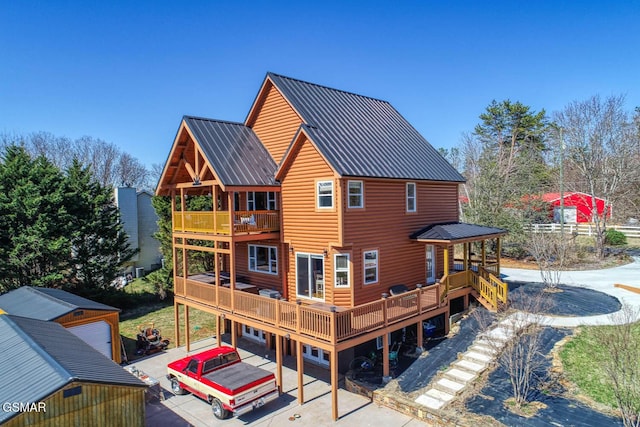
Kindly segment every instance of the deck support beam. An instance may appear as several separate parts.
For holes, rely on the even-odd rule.
[[[332,410],[332,415],[333,421],[338,421],[338,351],[335,350],[330,353],[331,388]]]
[[[174,301],[174,328],[175,342],[175,346],[178,347],[180,346],[180,333],[179,314],[179,310],[180,304]]]
[[[382,356],[383,362],[383,377],[388,377],[389,375],[389,334],[385,332],[382,336],[383,346],[383,352]]]
[[[278,387],[279,393],[282,393],[283,387],[283,377],[282,373],[283,355],[283,340],[284,338],[278,335],[275,335],[276,359],[276,382]]]
[[[304,370],[303,349],[303,345],[301,341],[297,339],[296,344],[296,355],[297,363],[298,385],[298,401],[299,405],[304,404],[304,389],[303,391],[304,383]]]
[[[216,337],[216,346],[219,347],[221,346],[221,324],[224,320],[222,319],[220,315],[216,315],[216,327],[215,331]]]
[[[185,339],[186,351],[189,352],[190,350],[190,346],[189,325],[189,307],[188,305],[184,305],[184,309],[185,329]]]

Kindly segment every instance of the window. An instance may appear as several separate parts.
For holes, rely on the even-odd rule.
[[[324,255],[306,254],[296,253],[296,283],[297,295],[301,297],[311,298],[324,300],[325,293],[324,280]]]
[[[364,208],[363,195],[363,181],[348,181],[348,208]]]
[[[371,251],[366,251],[363,253],[364,263],[364,284],[370,284],[378,282],[378,250],[373,250]]]
[[[317,208],[333,208],[333,181],[317,181]]]
[[[416,184],[414,183],[410,182],[406,184],[406,212],[416,212]]]
[[[251,211],[256,210],[276,210],[276,192],[247,192],[247,210]]]
[[[249,245],[249,271],[272,274],[278,274],[277,261],[277,247]]]
[[[334,283],[336,288],[350,287],[349,270],[349,254],[334,254],[334,274],[335,272]]]

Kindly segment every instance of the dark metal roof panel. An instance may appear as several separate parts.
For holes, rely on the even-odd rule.
[[[0,308],[9,314],[43,320],[54,320],[77,309],[114,311],[119,311],[119,309],[87,299],[59,289],[39,288],[24,286],[0,296]]]
[[[268,186],[277,185],[274,177],[276,169],[276,164],[253,130],[240,123],[228,122],[196,117],[185,116],[184,120],[223,185],[252,186]]]
[[[449,241],[469,239],[477,237],[506,234],[506,230],[498,228],[465,223],[447,223],[443,224],[431,224],[411,235],[410,238],[420,240]]]
[[[341,176],[351,176],[463,182],[464,178],[419,134],[388,102],[326,87],[275,74],[269,72],[268,76],[301,116],[307,126],[307,131],[321,152]]]

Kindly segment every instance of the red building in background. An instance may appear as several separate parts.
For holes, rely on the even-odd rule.
[[[592,222],[593,212],[593,199],[591,195],[579,192],[566,192],[561,199],[560,193],[546,193],[541,198],[550,205],[551,215],[555,222],[560,222],[561,214],[561,200],[564,199],[564,211],[565,223],[585,223]],[[612,208],[609,204],[607,207],[605,200],[597,197],[595,199],[598,215],[602,215],[605,211],[605,205],[606,209],[607,218],[611,218]]]

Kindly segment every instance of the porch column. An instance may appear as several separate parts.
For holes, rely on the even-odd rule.
[[[184,307],[185,328],[185,337],[186,351],[189,352],[190,350],[190,346],[189,325],[189,306],[185,304]]]
[[[276,343],[276,380],[279,392],[282,393],[283,387],[282,367],[283,361],[283,342],[282,344],[283,337],[279,336],[280,335],[275,335]]]
[[[333,421],[337,421],[338,417],[338,351],[334,349],[330,355],[331,384],[332,404],[332,415]],[[388,360],[387,363],[388,366]]]
[[[216,326],[215,330],[216,338],[216,346],[219,347],[221,346],[221,324],[224,320],[222,319],[220,315],[216,315]]]
[[[463,267],[465,271],[466,271],[470,270],[469,265],[469,253],[468,255],[470,243],[466,241],[463,245]]]
[[[389,376],[389,340],[388,333],[384,333],[383,336],[383,356],[382,354],[383,362],[383,377],[388,376]]]
[[[179,314],[179,310],[180,304],[174,301],[174,326],[175,342],[175,346],[178,347],[180,346],[180,335]]]
[[[502,242],[500,237],[497,237],[496,240],[497,252],[496,256],[497,266],[496,277],[500,277],[500,268],[501,254],[501,250]]]
[[[417,336],[417,347],[421,349],[423,348],[423,329],[422,325],[423,321],[421,320],[416,324]]]
[[[298,385],[298,401],[299,405],[304,404],[304,393],[303,389],[304,383],[304,367],[302,342],[298,339],[296,342],[296,355],[297,363]]]
[[[482,240],[481,247],[482,259],[481,264],[484,268],[486,265],[486,240]]]
[[[234,320],[230,320],[231,332],[231,346],[235,348],[237,347],[237,325],[238,325]]]
[[[449,246],[444,246],[443,250],[444,264],[444,274],[446,277],[449,273]]]

